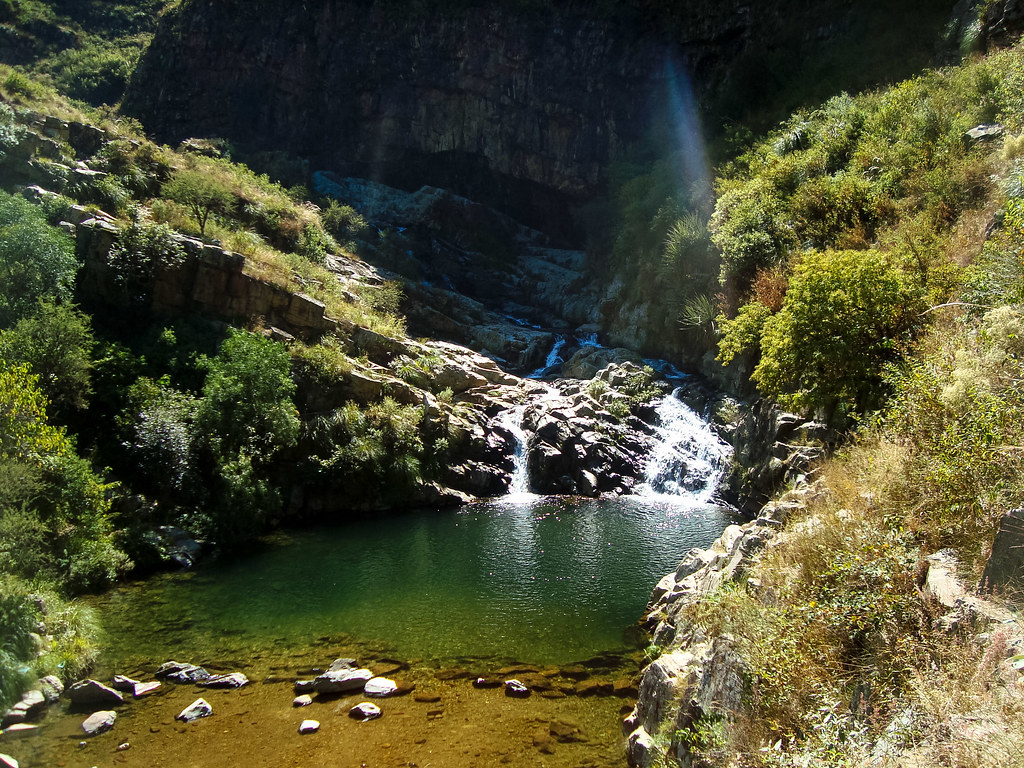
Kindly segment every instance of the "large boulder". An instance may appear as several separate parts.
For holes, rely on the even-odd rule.
[[[1001,519],[999,527],[994,539],[991,553],[985,567],[981,583],[981,589],[988,592],[999,591],[1008,588],[1019,589],[1024,580],[1024,508],[1019,508],[1008,511]]]
[[[316,693],[323,694],[338,694],[362,691],[367,682],[375,676],[369,669],[348,669],[328,670],[314,679],[313,686]]]
[[[124,704],[124,699],[121,693],[95,680],[87,679],[75,683],[67,691],[68,697],[73,704],[84,707],[99,707]]]

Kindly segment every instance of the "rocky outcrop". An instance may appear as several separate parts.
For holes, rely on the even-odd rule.
[[[598,188],[608,161],[642,136],[665,81],[664,49],[623,18],[603,18],[585,5],[568,2],[525,8],[494,2],[432,10],[387,2],[318,0],[301,8],[203,0],[185,5],[182,12],[167,20],[138,70],[124,106],[167,141],[194,136],[223,136],[258,149],[289,150],[311,158],[313,165],[416,189],[425,182],[510,211],[528,223],[543,223],[549,231],[572,229],[568,203],[585,200]],[[739,15],[718,14],[732,40],[744,36],[749,20]]]
[[[647,455],[653,442],[651,426],[632,416],[620,419],[607,410],[602,402],[591,395],[578,383],[560,382],[560,388],[534,401],[525,409],[523,428],[530,435],[528,445],[528,463],[531,489],[540,493],[574,493],[587,496],[627,492],[643,477]],[[608,402],[625,396],[610,390],[600,395]],[[610,375],[614,369],[608,369],[605,374]]]
[[[981,581],[980,589],[989,592],[997,592],[1021,583],[1021,577],[1024,573],[1024,509],[1018,508],[1007,512],[1001,519]]]
[[[159,265],[144,288],[145,309],[159,314],[172,315],[199,313],[228,320],[262,317],[270,324],[301,338],[309,338],[337,329],[337,322],[326,316],[324,304],[310,297],[261,280],[246,273],[244,255],[180,235],[177,240],[186,255],[184,259]],[[130,305],[139,293],[130,292],[110,262],[109,255],[119,236],[119,226],[107,220],[93,217],[76,226],[76,246],[78,255],[84,264],[76,285],[80,295],[89,302],[99,301],[121,306]]]
[[[974,14],[978,14],[978,6],[981,5],[980,22],[980,28],[977,33],[985,44],[990,47],[1003,47],[1011,45],[1019,39],[1024,29],[1024,4],[1019,0],[995,0],[991,2],[980,3],[970,3],[968,7]]]
[[[669,755],[686,768],[691,766],[689,746],[695,742],[697,733],[718,721],[730,721],[741,710],[745,664],[728,635],[709,636],[686,621],[684,610],[725,583],[743,575],[755,554],[774,538],[795,511],[803,508],[808,495],[817,492],[806,487],[765,505],[756,519],[743,525],[730,525],[708,550],[692,550],[682,561],[675,572],[664,577],[654,589],[645,622],[652,633],[652,644],[661,654],[644,670],[636,707],[623,724],[628,736],[628,754],[630,765],[644,768],[661,763],[662,755]]]
[[[744,405],[727,399],[713,402],[711,414],[723,438],[734,447],[733,464],[723,483],[722,496],[746,514],[755,514],[767,500],[788,484],[792,485],[809,478],[814,466],[823,459],[839,439],[839,435],[822,423],[810,418],[783,411],[770,401],[762,399]]]

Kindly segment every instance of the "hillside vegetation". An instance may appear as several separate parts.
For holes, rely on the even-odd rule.
[[[305,486],[344,487],[351,510],[408,504],[448,451],[447,433],[427,418],[423,405],[406,405],[386,396],[336,404],[339,384],[350,371],[372,368],[343,331],[304,343],[273,340],[259,318],[242,318],[238,328],[198,317],[161,317],[150,312],[155,276],[185,261],[184,238],[207,238],[245,256],[245,271],[268,286],[318,299],[343,328],[362,329],[380,339],[404,339],[400,287],[382,280],[343,284],[324,266],[329,258],[348,258],[367,225],[353,209],[333,203],[315,206],[304,188],[287,189],[222,156],[218,148],[202,141],[179,153],[147,141],[132,121],[117,121],[70,101],[43,81],[0,65],[0,175],[8,189],[34,181],[62,194],[41,193],[37,204],[0,189],[0,530],[0,707],[18,696],[24,683],[51,672],[72,680],[92,661],[92,631],[87,612],[68,597],[105,588],[132,570],[144,572],[167,560],[167,551],[153,532],[159,525],[179,525],[217,551],[229,552],[249,545],[286,515],[284,490],[301,477]],[[117,233],[105,261],[119,295],[115,302],[85,290],[79,282],[85,254],[62,221],[97,215]],[[42,136],[40,127],[53,117],[101,126],[106,133],[85,166],[65,141]],[[451,408],[451,393],[439,392],[434,415],[443,421]],[[402,370],[378,369],[364,375],[401,383]],[[405,360],[422,379],[432,361]]]
[[[921,592],[927,557],[943,549],[969,587],[978,584],[1000,515],[1024,503],[1021,475],[1024,290],[1024,101],[1024,51],[1018,45],[875,92],[834,97],[817,109],[800,112],[721,170],[709,230],[721,258],[718,360],[746,367],[761,394],[855,430],[843,450],[818,470],[807,510],[753,568],[747,586],[733,584],[693,605],[687,619],[705,631],[731,634],[749,667],[744,712],[726,728],[714,713],[675,739],[700,761],[765,766],[856,765],[903,751],[913,754],[914,765],[974,766],[1021,764],[1021,683],[1007,660],[1016,639],[1003,629],[975,636],[969,622],[938,621],[944,609]],[[977,125],[1000,126],[970,136]]]

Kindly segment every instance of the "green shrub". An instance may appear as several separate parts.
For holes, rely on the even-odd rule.
[[[320,217],[326,230],[339,242],[349,244],[354,240],[365,238],[370,228],[365,218],[349,205],[342,204],[332,198],[320,212]]]
[[[884,366],[896,360],[922,321],[923,300],[921,285],[884,254],[874,251],[808,252],[794,272],[781,311],[765,320],[761,336],[762,357],[752,376],[761,391],[790,408],[819,408],[842,419],[878,407],[885,389],[883,378]]]
[[[118,419],[125,446],[137,473],[134,483],[141,490],[153,493],[162,498],[195,499],[197,489],[201,487],[196,464],[193,418],[197,405],[195,398],[172,388],[166,379],[155,381],[142,377],[129,390],[129,405]]]
[[[85,408],[90,390],[90,373],[92,366],[93,337],[88,316],[69,305],[57,305],[41,300],[34,313],[19,320],[14,327],[0,332],[0,358],[12,362],[28,363],[32,372],[37,378],[38,385],[52,407],[52,416],[65,417],[71,412]]]
[[[139,56],[139,47],[120,42],[105,42],[93,39],[81,47],[64,49],[48,63],[47,69],[51,72],[55,84],[61,92],[73,98],[96,105],[104,103],[114,105],[120,100]]]
[[[117,284],[127,295],[129,305],[137,307],[147,307],[151,300],[154,280],[162,272],[174,269],[185,260],[185,250],[175,232],[168,225],[151,222],[142,210],[137,210],[130,224],[119,231],[116,241],[107,254],[107,264],[112,269]]]
[[[0,475],[5,507],[19,510],[22,517],[18,530],[23,532],[29,545],[34,539],[32,511],[46,528],[46,539],[50,548],[44,573],[53,573],[59,584],[72,591],[85,591],[105,586],[130,566],[130,561],[112,544],[108,494],[112,488],[94,473],[88,462],[75,454],[73,444],[61,429],[48,424],[45,415],[47,403],[27,365],[4,364],[0,371]]]
[[[379,500],[405,500],[410,489],[420,481],[424,445],[420,430],[422,409],[412,406],[402,406],[390,397],[362,409],[353,402],[313,420],[307,425],[306,438],[311,447],[311,456],[318,466],[319,479],[331,487],[345,488],[354,501],[371,502]]]
[[[765,324],[772,313],[770,309],[760,302],[754,301],[741,306],[736,316],[730,319],[721,314],[717,319],[720,329],[719,352],[717,358],[723,365],[729,365],[740,355],[746,353],[760,354],[761,337]]]
[[[290,376],[290,358],[287,350],[282,344],[246,331],[230,329],[218,355],[207,362],[208,372],[196,418],[197,427],[218,454],[225,457],[233,457],[241,451],[253,456],[269,458],[279,449],[294,444],[299,428],[298,418],[291,397],[296,387]]]
[[[227,215],[233,210],[237,202],[234,193],[221,179],[199,170],[185,168],[176,171],[171,179],[162,187],[162,195],[183,206],[189,213],[199,230],[200,236],[205,235],[206,226],[211,214]]]
[[[756,179],[750,183],[730,189],[719,197],[714,216],[710,221],[711,240],[721,253],[723,262],[723,278],[733,277],[742,284],[749,283],[758,269],[769,269],[779,264],[788,250],[794,243],[792,225],[786,222],[781,198],[765,180]]]
[[[50,298],[63,301],[70,298],[75,278],[79,265],[75,257],[73,241],[66,232],[47,223],[43,212],[25,200],[0,191],[0,286],[0,327],[8,327],[24,316],[32,312],[40,298]]]

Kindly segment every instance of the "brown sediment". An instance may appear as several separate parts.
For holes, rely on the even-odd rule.
[[[293,707],[295,675],[281,674],[281,665],[260,665],[264,668],[242,669],[254,682],[238,690],[209,690],[190,685],[165,684],[160,691],[120,707],[113,730],[87,740],[80,727],[88,713],[69,711],[64,701],[47,713],[36,736],[3,745],[2,750],[15,756],[24,768],[114,766],[149,768],[221,768],[227,766],[348,766],[374,768],[465,766],[539,766],[574,768],[625,765],[620,709],[629,702],[618,696],[575,696],[575,682],[553,670],[533,674],[547,691],[534,690],[527,699],[508,697],[502,688],[474,688],[473,678],[449,675],[428,667],[396,668],[395,680],[416,693],[371,700],[383,710],[380,718],[362,723],[347,716],[351,707],[367,698],[362,694],[315,698],[311,706]],[[190,723],[177,722],[174,717],[201,695],[213,706],[212,716]],[[308,718],[321,722],[318,733],[299,735],[299,725]],[[496,670],[482,665],[478,674],[494,676]],[[557,698],[541,695],[554,691],[568,694]],[[132,670],[143,677],[152,670]]]

